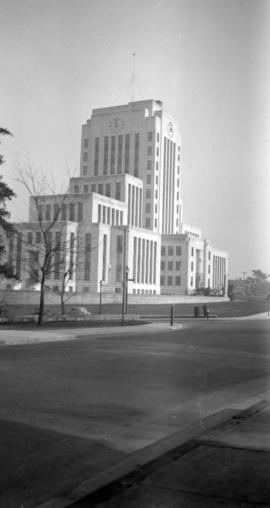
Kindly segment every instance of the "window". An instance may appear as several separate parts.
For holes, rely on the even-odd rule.
[[[110,197],[111,193],[111,187],[110,183],[106,183],[106,190],[105,195],[108,197]]]
[[[157,204],[155,204],[155,213],[157,213]]]
[[[83,219],[83,203],[79,202],[78,205],[78,222],[81,222]]]
[[[63,221],[67,220],[67,205],[65,204],[63,204],[62,209],[61,218]]]
[[[163,259],[161,262],[161,270],[164,271],[165,269],[165,262]]]
[[[119,225],[119,210],[116,210],[116,225]]]
[[[104,141],[104,151],[103,168],[103,174],[106,175],[108,174],[108,170],[109,150],[109,137],[107,136],[105,136]]]
[[[84,148],[88,148],[88,139],[84,139],[84,143],[83,144]]]
[[[89,186],[88,185],[84,185],[83,190],[84,188],[84,193],[88,193],[89,190]]]
[[[102,215],[102,221],[105,225],[106,221],[106,206],[103,206]]]
[[[193,277],[191,277],[190,281],[190,285],[193,286]]]
[[[208,255],[208,260],[211,260],[211,253],[209,250]]]
[[[210,265],[208,265],[208,274],[210,274],[210,269],[211,271]]]
[[[191,250],[191,256],[194,256],[194,247],[192,247]]]
[[[98,204],[98,221],[100,224],[101,220],[101,204]]]
[[[165,284],[165,276],[161,276],[160,279],[160,285],[164,286]]]
[[[107,224],[110,224],[110,207],[108,207],[107,210]],[[103,280],[105,280],[104,278]]]
[[[152,155],[152,146],[148,146],[147,149],[147,155],[150,156]]]
[[[155,198],[158,199],[158,190],[156,190],[155,193]]]
[[[146,213],[150,213],[151,204],[150,203],[146,203]]]
[[[177,194],[176,199],[179,200],[179,192],[177,192]]]
[[[177,186],[179,189],[179,179],[177,179]]]
[[[116,182],[115,194],[115,198],[116,200],[120,200],[121,198],[121,184],[120,182]]]
[[[36,232],[36,244],[40,244],[41,240],[41,233],[40,232]]]
[[[167,247],[163,246],[161,248],[161,254],[162,256],[166,256],[166,248]]]
[[[103,195],[103,184],[98,184],[98,193],[102,195]]]
[[[156,152],[156,156],[159,156],[159,147],[157,147]]]
[[[195,263],[191,262],[191,271],[195,270],[194,269],[194,264]]]
[[[146,189],[146,199],[151,199],[151,189]]]
[[[50,221],[51,217],[51,205],[49,204],[47,205],[46,206],[45,219],[46,221]]]
[[[118,138],[118,153],[117,168],[117,172],[118,174],[122,172],[122,164],[123,146],[123,135],[119,135]]]
[[[153,139],[153,132],[152,131],[150,132],[149,130],[148,135],[148,142],[151,142]]]
[[[154,222],[154,227],[157,228],[157,219],[155,219]]]
[[[74,221],[74,210],[75,208],[74,203],[71,203],[69,206],[69,219],[70,221]]]
[[[173,277],[172,276],[168,276],[167,279],[167,284],[168,286],[172,286],[173,281]]]
[[[181,267],[181,261],[176,261],[175,266],[176,271],[179,271]]]
[[[91,192],[96,192],[96,184],[92,184],[91,187]]]
[[[146,217],[145,222],[145,227],[148,228],[150,227],[150,217]]]
[[[57,220],[59,215],[60,209],[58,205],[56,204],[54,204],[53,207],[53,216],[55,220]]]
[[[169,246],[168,249],[168,256],[173,256],[173,250],[174,252],[173,246]]]
[[[153,161],[149,160],[147,162],[147,170],[151,170],[152,166],[152,162]]]
[[[157,135],[157,142],[159,142],[160,136],[158,132]]]
[[[123,236],[117,235],[116,240],[116,281],[118,281],[118,282],[122,280],[122,274],[123,276],[122,270],[123,270],[122,266],[123,258]]]
[[[172,271],[173,269],[173,261],[168,261],[168,271]]]
[[[38,205],[38,220],[41,221],[43,220],[43,205]]]
[[[156,171],[158,171],[159,167],[158,162],[156,162]]]
[[[129,161],[130,143],[130,136],[131,135],[127,134],[125,136],[125,173],[129,173]]]
[[[116,142],[116,138],[117,137],[113,136],[111,138],[111,151],[110,166],[111,164],[110,170],[111,174],[114,174],[115,172],[115,158]]]
[[[74,193],[79,193],[79,187],[80,186],[76,185],[74,187]]]
[[[120,225],[123,225],[123,211],[120,211]]]
[[[151,184],[151,175],[147,175],[146,183],[149,184]]]
[[[181,246],[176,246],[176,254],[177,256],[181,256]]]
[[[116,224],[115,223],[115,210],[113,207],[112,212],[112,225]]]
[[[33,240],[33,233],[32,232],[28,232],[28,238],[27,236],[28,239],[27,240],[28,244],[32,244]]]
[[[139,158],[139,140],[140,136],[139,133],[135,133],[135,145],[134,162],[134,176],[138,176]]]
[[[95,138],[95,147],[94,164],[94,174],[97,175],[98,175],[99,163],[99,137]]]
[[[175,279],[175,285],[180,286],[181,284],[181,277],[180,276],[176,276]]]
[[[84,165],[83,168],[83,175],[86,175],[87,173],[87,166]]]
[[[158,176],[156,174],[156,186],[158,183]]]
[[[88,158],[88,153],[86,152],[84,152],[83,157],[83,161],[86,162],[87,162]]]

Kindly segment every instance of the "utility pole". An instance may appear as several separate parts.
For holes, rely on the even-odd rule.
[[[126,228],[124,225],[124,234],[123,239],[124,237],[123,246],[123,270],[122,289],[122,325],[124,325],[125,318],[126,302],[126,288],[127,284],[126,277]]]
[[[99,283],[100,285],[100,296],[99,309],[99,313],[101,316],[102,312],[102,285],[103,281],[101,279]]]

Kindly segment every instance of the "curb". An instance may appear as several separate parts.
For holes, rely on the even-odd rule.
[[[121,480],[121,484],[125,485],[124,477],[133,474],[143,466],[149,465],[149,464],[165,455],[172,453],[175,449],[184,446],[189,449],[193,442],[200,439],[229,431],[245,419],[250,417],[261,410],[269,404],[269,391],[266,392],[241,403],[234,408],[225,409],[213,415],[209,416],[202,422],[199,421],[186,429],[161,439],[155,443],[144,448],[134,453],[124,460],[115,466],[103,472],[99,473],[89,480],[84,481],[73,490],[65,497],[55,497],[41,504],[36,508],[67,508],[71,507],[84,498],[91,495],[97,496],[98,492],[111,487]]]

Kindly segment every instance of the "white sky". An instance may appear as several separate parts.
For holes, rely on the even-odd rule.
[[[5,178],[19,195],[10,206],[13,220],[27,219],[28,208],[26,193],[11,178],[17,158],[23,163],[30,158],[35,167],[53,178],[59,186],[79,167],[81,125],[90,117],[93,108],[127,103],[131,98],[129,85],[132,72],[132,53],[136,51],[136,76],[139,87],[136,99],[162,99],[166,111],[179,122],[182,134],[182,196],[184,203],[184,221],[202,228],[204,236],[217,247],[229,252],[230,261],[229,272],[231,277],[259,268],[270,273],[269,221],[270,217],[269,139],[270,127],[270,64],[270,0],[0,0],[0,45],[1,49],[0,124],[13,132],[14,138],[2,138],[1,150],[7,162],[1,169]]]

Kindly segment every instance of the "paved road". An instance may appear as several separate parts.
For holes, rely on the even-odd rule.
[[[187,323],[182,329],[142,332],[134,334],[88,336],[84,334],[80,340],[1,348],[0,367],[0,430],[4,440],[0,451],[4,468],[0,471],[2,490],[0,500],[0,506],[36,506],[38,500],[42,500],[57,492],[73,488],[82,480],[118,462],[131,453],[165,436],[186,428],[198,420],[203,428],[205,418],[210,414],[238,404],[265,391],[269,386],[269,321],[213,321]]]

